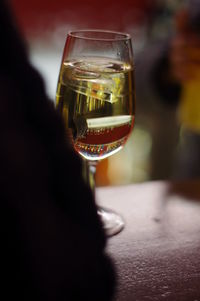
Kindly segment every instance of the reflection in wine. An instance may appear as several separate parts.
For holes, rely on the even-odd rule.
[[[103,58],[95,58],[74,60],[70,61],[65,61],[62,65],[57,88],[56,103],[57,107],[63,115],[65,124],[74,146],[77,152],[85,158],[89,160],[99,160],[108,157],[121,149],[125,143],[134,125],[135,105],[135,96],[133,72],[133,66],[124,62]]]

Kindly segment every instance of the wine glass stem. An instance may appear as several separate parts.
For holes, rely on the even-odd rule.
[[[94,197],[95,199],[95,179],[96,171],[97,161],[91,161],[87,160],[86,163],[86,169],[85,176],[87,185],[88,184],[92,191]]]
[[[124,227],[124,222],[122,218],[112,211],[104,208],[100,206],[101,207],[97,206],[97,212],[102,222],[104,230],[107,235],[108,236],[112,236],[120,232]],[[95,180],[96,168],[98,161],[91,161],[87,160],[85,161],[84,162],[84,177],[86,181],[87,185],[89,185],[93,194],[95,200]]]

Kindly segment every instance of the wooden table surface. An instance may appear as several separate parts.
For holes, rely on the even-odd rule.
[[[101,188],[97,189],[97,197],[98,203],[106,207],[114,210],[122,215],[126,224],[125,229],[119,234],[113,237],[109,238],[107,250],[115,262],[118,278],[118,284],[114,301],[141,301],[145,300],[192,301],[200,301],[200,180],[180,182],[171,183],[169,182],[150,182],[136,185]]]

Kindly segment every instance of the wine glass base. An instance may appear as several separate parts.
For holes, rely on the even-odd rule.
[[[105,232],[106,232],[107,237],[115,235],[122,231],[125,225],[125,224],[121,216],[120,216],[114,212],[106,208],[98,207],[98,214],[100,217],[102,221]]]

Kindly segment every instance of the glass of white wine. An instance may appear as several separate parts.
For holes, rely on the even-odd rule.
[[[95,176],[96,166],[99,161],[118,152],[125,144],[133,128],[135,117],[135,96],[133,56],[131,38],[129,34],[102,30],[80,30],[78,31],[70,32],[67,36],[62,59],[57,87],[56,100],[56,106],[63,116],[67,131],[74,148],[84,160],[88,167],[87,180],[94,193],[95,187]],[[104,208],[98,207],[98,213],[101,217],[106,232],[108,236],[116,234],[122,230],[124,226],[124,220],[117,214]]]

